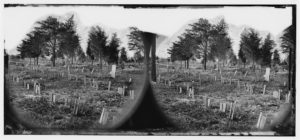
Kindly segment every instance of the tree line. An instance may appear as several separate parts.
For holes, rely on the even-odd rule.
[[[256,64],[263,66],[269,67],[273,64],[274,65],[280,63],[280,59],[278,50],[274,49],[276,45],[274,40],[271,39],[271,34],[267,35],[264,40],[260,37],[259,32],[252,28],[245,29],[242,33],[240,37],[240,47],[237,57],[234,53],[232,49],[232,43],[231,39],[228,34],[228,25],[223,18],[218,23],[214,24],[210,23],[207,19],[201,18],[196,22],[188,25],[189,27],[178,38],[168,50],[172,62],[177,61],[185,61],[185,68],[189,68],[189,61],[192,59],[200,59],[202,63],[205,70],[206,70],[207,61],[217,62],[217,66],[221,62],[228,62],[234,65],[239,62],[246,64],[252,63],[252,67]]]
[[[118,63],[119,57],[120,39],[118,38],[116,33],[113,34],[110,40],[108,40],[108,36],[101,27],[97,26],[92,27],[89,32],[88,39],[88,44],[87,49],[85,53],[80,45],[80,38],[76,30],[76,25],[74,20],[74,16],[72,14],[67,20],[63,21],[58,20],[58,18],[50,16],[43,20],[36,22],[34,27],[32,31],[28,33],[24,39],[22,40],[21,44],[17,46],[17,50],[21,53],[18,55],[22,58],[29,58],[31,64],[31,58],[33,58],[38,66],[38,61],[39,57],[49,56],[53,66],[55,66],[57,58],[66,59],[71,59],[71,64],[73,64],[74,59],[79,60],[83,62],[87,60],[92,60],[92,65],[94,60],[98,59],[100,63],[100,68],[102,68],[102,62],[104,61],[110,64],[113,63]],[[125,61],[127,61],[127,54],[125,48],[121,48],[121,57]]]
[[[74,17],[73,15],[64,21],[59,21],[57,18],[50,16],[44,20],[36,22],[35,26],[32,31],[28,33],[17,48],[20,53],[20,58],[33,58],[37,65],[39,57],[49,56],[53,66],[55,66],[55,62],[57,58],[70,59],[73,65],[73,59],[84,61],[89,60],[94,61],[99,60],[100,68],[102,68],[102,62],[110,63],[126,62],[130,61],[139,62],[143,61],[144,57],[144,46],[141,31],[136,27],[130,27],[130,33],[127,35],[128,39],[128,47],[130,51],[134,51],[134,55],[132,59],[129,59],[125,48],[120,48],[120,44],[121,42],[116,33],[112,35],[110,40],[108,40],[108,36],[100,26],[95,26],[91,28],[88,34],[87,49],[85,54],[80,45],[80,38],[76,31],[76,25],[74,21]],[[259,32],[252,28],[246,29],[241,33],[240,40],[240,47],[237,57],[232,50],[232,41],[228,34],[228,25],[223,18],[218,23],[214,24],[210,23],[207,19],[200,18],[197,22],[190,24],[188,29],[186,29],[184,33],[179,36],[177,41],[173,42],[172,46],[168,50],[171,61],[185,61],[185,68],[189,68],[189,61],[192,59],[200,59],[203,64],[204,69],[206,70],[207,61],[217,62],[217,66],[221,62],[229,62],[236,65],[239,61],[245,65],[252,63],[253,67],[256,64],[269,67],[280,63],[280,59],[278,50],[273,50],[276,45],[270,34],[267,35],[264,40],[260,37]],[[295,56],[293,47],[291,47],[296,42],[291,39],[293,37],[290,33],[294,31],[291,26],[284,30],[284,33],[281,38],[281,42],[282,53],[289,55],[289,51],[292,51],[291,55]],[[151,58],[153,58],[151,62],[155,64],[157,57],[155,54],[155,47],[153,47],[151,51]]]

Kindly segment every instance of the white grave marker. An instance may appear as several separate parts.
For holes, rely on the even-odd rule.
[[[264,76],[266,82],[267,80],[269,83],[270,77],[270,68],[266,68],[266,72]]]
[[[108,113],[106,108],[103,108],[100,119],[99,121],[100,125],[106,125],[108,117]]]
[[[260,126],[261,118],[262,116],[262,112],[260,112],[260,113],[257,124],[256,125],[257,128],[261,127]]]
[[[118,92],[121,96],[123,93],[123,89],[120,87],[118,87]]]
[[[246,77],[248,72],[247,70],[244,76],[245,77]]]
[[[112,78],[115,78],[116,74],[115,76],[116,72],[116,65],[114,64],[112,65],[112,69],[110,73],[110,74]]]
[[[265,93],[266,89],[266,85],[264,85],[263,92],[263,96]]]
[[[290,103],[291,94],[290,90],[286,96],[286,103]]]
[[[134,97],[134,90],[130,90],[130,99],[132,99],[133,101]]]

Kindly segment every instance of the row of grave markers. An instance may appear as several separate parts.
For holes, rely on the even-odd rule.
[[[250,93],[248,94],[253,94],[254,92],[254,85],[248,84],[249,83],[244,83],[244,85],[246,92]],[[189,97],[195,98],[194,97],[194,91],[193,87],[191,90],[189,87],[189,85],[185,85],[187,86],[188,96]],[[280,88],[278,92],[276,91],[273,92],[273,96],[274,98],[278,98],[280,101],[280,94],[282,91]],[[165,85],[172,86],[172,84],[173,82],[169,80],[164,80]],[[263,90],[263,95],[265,95],[266,91],[266,85],[264,85]],[[238,88],[242,87],[241,86],[240,82],[241,81],[237,80]],[[179,87],[179,93],[182,93],[182,89],[183,88]],[[160,76],[159,77],[160,79]]]

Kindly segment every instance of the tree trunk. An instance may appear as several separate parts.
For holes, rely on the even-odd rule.
[[[73,66],[73,56],[71,56],[71,63]]]
[[[147,32],[142,32],[142,38],[144,45],[144,64],[146,65],[145,68],[147,71],[146,70],[147,74],[147,78],[149,76],[148,73],[149,67],[148,62],[149,64],[149,56],[150,50],[151,48],[149,47],[153,46],[152,42],[153,43],[152,39],[153,40],[155,41],[156,40],[152,38],[155,38],[155,34],[154,34]]]
[[[155,55],[156,51],[156,36],[155,34],[152,38],[151,43],[152,44],[151,47],[151,52],[152,62],[151,77],[152,81],[156,82],[156,53]]]
[[[187,61],[187,69],[189,69],[189,59],[185,60]]]
[[[181,70],[182,68],[182,61],[180,61],[181,65]]]
[[[100,54],[99,59],[100,70],[102,70],[102,58]]]
[[[54,41],[54,45],[52,47],[52,54],[53,52],[52,57],[52,63],[53,67],[55,67],[55,63],[56,55],[55,47],[56,43],[56,38]]]
[[[39,65],[38,62],[39,57],[37,57],[36,60],[36,64]]]
[[[207,56],[207,44],[206,42],[204,49],[204,70],[206,70],[206,66]]]

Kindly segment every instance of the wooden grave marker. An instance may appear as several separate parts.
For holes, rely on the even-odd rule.
[[[118,87],[118,94],[125,96],[123,94],[123,88],[122,87]]]
[[[226,103],[222,103],[222,112],[226,112],[227,103],[226,105]]]
[[[94,67],[91,72],[92,75],[94,71]]]
[[[291,95],[291,91],[289,91],[287,95],[286,93],[286,103],[290,103]]]
[[[245,72],[244,77],[246,77],[248,72],[247,70],[246,73]]]
[[[209,97],[207,100],[207,107],[210,107],[211,103],[211,99]]]
[[[135,95],[134,94],[134,90],[129,90],[130,94],[130,99],[132,99],[133,100]]]
[[[67,106],[68,104],[68,98],[64,98],[64,105]]]
[[[109,81],[108,86],[108,91],[110,91],[111,87],[111,81]]]
[[[269,83],[270,79],[270,68],[266,68],[266,72],[264,76],[266,82],[267,80]]]
[[[86,76],[84,76],[84,85],[86,86],[87,81],[86,80]]]
[[[114,64],[113,63],[112,68],[110,74],[112,78],[115,78],[116,76],[116,65]]]
[[[232,103],[230,103],[230,110],[229,117],[232,121],[234,117],[235,105],[236,107],[236,102]]]
[[[260,129],[264,129],[266,121],[267,121],[267,117],[262,114],[262,112],[260,112],[260,113],[257,124],[256,125],[257,128]]]
[[[31,89],[30,88],[30,86],[28,82],[27,84],[27,90]]]
[[[107,124],[108,116],[108,112],[106,108],[103,108],[102,111],[99,121],[100,125],[106,125]]]
[[[52,93],[51,96],[51,102],[54,103],[56,102],[56,95]]]
[[[158,75],[157,82],[160,83],[161,77],[161,75]]]
[[[194,88],[190,88],[188,92],[188,97],[192,97],[194,100]]]

